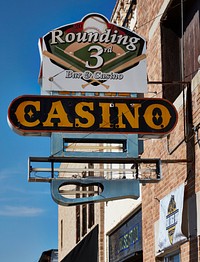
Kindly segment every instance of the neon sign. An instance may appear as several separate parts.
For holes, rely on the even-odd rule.
[[[25,135],[49,135],[53,132],[83,132],[106,133],[134,133],[146,135],[154,137],[161,137],[169,133],[175,126],[177,122],[177,113],[173,105],[166,100],[162,99],[117,98],[101,97],[96,98],[92,97],[50,96],[22,96],[15,99],[11,104],[8,111],[8,115],[9,123],[18,134]]]

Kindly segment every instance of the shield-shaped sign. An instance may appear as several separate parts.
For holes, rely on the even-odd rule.
[[[145,57],[146,45],[144,39],[135,33],[126,28],[118,26],[110,22],[103,16],[99,14],[89,14],[80,21],[72,24],[62,26],[47,33],[44,37],[40,39],[40,45],[42,60],[41,81],[42,89],[47,92],[56,91],[91,92],[111,92],[144,93],[147,89],[146,64]]]

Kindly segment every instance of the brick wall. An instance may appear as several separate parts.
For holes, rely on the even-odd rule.
[[[77,218],[76,206],[68,207],[62,206],[58,206],[58,238],[59,262],[76,246],[77,242],[76,235],[77,237],[77,226],[76,222]],[[80,218],[80,242],[98,223],[99,227],[99,262],[105,262],[104,241],[104,203],[95,203],[94,206],[94,224],[91,228],[89,225],[89,204],[86,204],[87,216],[86,214],[87,219],[86,224],[86,232],[87,233],[83,234],[83,230],[82,223],[83,215],[82,211],[83,205],[78,206],[80,210],[79,212]],[[69,164],[62,164],[60,168],[68,168],[73,169],[81,168],[84,170],[86,164],[78,163],[71,163]],[[78,173],[70,173],[64,172],[59,174],[60,177],[68,177],[72,178],[72,176],[81,176],[81,173],[77,174]],[[66,198],[74,198],[74,196],[67,195]],[[74,189],[74,186],[71,186],[72,190]],[[69,186],[65,189],[69,190]]]
[[[185,101],[182,93],[174,103],[178,113],[178,121],[177,125],[170,135],[161,139],[149,139],[144,141],[144,151],[143,158],[160,158],[166,161],[162,163],[162,179],[159,183],[142,185],[142,208],[143,254],[143,261],[148,262],[156,261],[155,242],[155,226],[159,219],[160,200],[181,184],[186,182],[185,191],[185,206],[193,201],[198,201],[200,192],[200,144],[197,140],[200,135],[200,129],[198,129],[200,122],[200,72],[197,72],[193,80],[192,85],[185,94]],[[160,19],[164,11],[170,0],[137,0],[137,17],[136,32],[147,40],[147,69],[149,81],[162,81],[161,52]],[[59,246],[60,251],[59,255],[59,259],[65,256],[75,245],[75,240],[76,230],[74,222],[76,218],[75,208],[69,208],[59,207],[59,245],[61,244],[61,240],[60,223],[63,218],[63,247]],[[191,234],[188,240],[180,246],[180,251],[181,261],[186,262],[192,261],[197,262],[200,257],[200,240],[196,233],[200,231],[199,212],[188,205],[189,210],[195,214],[189,214],[196,220],[189,229]],[[104,221],[105,215],[105,204],[95,204],[95,224],[99,223],[99,262],[105,262],[105,234],[104,230],[106,221]],[[162,97],[162,85],[154,84],[148,84],[149,93],[144,96],[158,98]],[[192,95],[192,122],[187,122],[187,130],[183,127],[188,118],[186,111],[190,105],[186,105],[190,90]],[[193,130],[193,126],[197,128],[196,134]],[[186,133],[189,126],[188,137]],[[172,163],[172,161],[177,160],[177,163]],[[171,86],[172,91],[173,93],[173,86]]]
[[[162,160],[166,160],[166,162],[162,164],[162,180],[156,184],[147,184],[142,187],[142,199],[143,221],[143,241],[144,261],[155,261],[155,253],[154,224],[159,218],[159,200],[169,193],[178,186],[186,181],[185,192],[185,198],[186,200],[194,196],[195,193],[199,193],[200,189],[200,173],[199,169],[200,165],[200,160],[199,153],[200,147],[196,139],[193,134],[184,141],[184,136],[183,105],[178,108],[179,119],[176,127],[169,136],[158,140],[149,140],[145,141],[144,146],[145,151],[142,157],[156,158],[160,156]],[[199,245],[197,248],[197,239],[195,236],[192,240],[184,244],[181,248],[181,261],[197,261],[197,252]],[[195,115],[200,115],[198,102],[200,98],[199,86],[193,92],[193,108],[194,126],[199,125],[199,118]],[[177,163],[170,163],[170,160],[183,160],[183,162]],[[196,251],[194,257],[191,255],[196,248]],[[188,163],[184,162],[187,158]]]
[[[184,125],[184,116],[187,115],[184,110],[184,105],[187,111],[187,91],[186,95],[185,105],[182,93],[174,103],[178,112],[178,121],[177,125],[170,135],[161,139],[152,139],[144,141],[144,151],[143,158],[160,158],[163,160],[184,160],[183,162],[175,163],[166,162],[162,164],[162,180],[156,184],[147,184],[142,186],[143,238],[143,261],[148,262],[156,261],[155,254],[155,239],[154,226],[159,217],[159,200],[168,194],[174,189],[186,181],[185,194],[186,205],[188,200],[195,196],[200,190],[200,147],[195,134],[192,129],[191,123],[187,122],[187,129],[190,128],[189,136],[185,140]],[[166,6],[169,1],[149,0],[145,1],[137,0],[137,19],[136,32],[147,39],[147,69],[149,81],[162,81],[161,58],[161,44],[159,18],[161,17],[162,6]],[[198,261],[200,249],[199,244],[199,237],[194,235],[185,243],[180,246],[181,257],[181,261]],[[192,97],[192,109],[193,125],[198,126],[200,119],[200,71],[196,75],[191,87]],[[152,97],[162,97],[162,89],[161,85],[152,84],[148,86],[150,92],[144,96]],[[193,210],[195,218],[195,210]],[[198,131],[199,135],[200,138],[200,131]],[[187,159],[188,163],[184,162]],[[173,93],[173,85],[172,90]]]
[[[76,245],[76,212],[76,207],[67,207],[59,206],[59,211],[58,216],[59,218],[58,223],[58,239],[59,247],[58,245],[59,253],[59,261],[61,261]],[[93,227],[89,229],[88,227],[87,230],[87,234],[89,233],[91,229],[93,229],[95,225],[99,224],[99,262],[105,262],[104,243],[104,220],[103,222],[104,216],[104,203],[99,203],[95,204],[95,223]],[[85,235],[83,237],[81,233],[81,237],[80,242]],[[61,223],[63,223],[62,229],[61,227]]]

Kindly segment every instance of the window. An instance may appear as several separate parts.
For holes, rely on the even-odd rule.
[[[182,62],[181,59],[181,8],[180,4],[180,0],[174,0],[171,4],[166,13],[163,17],[161,24],[161,31],[162,53],[162,68],[163,66],[162,74],[163,82],[181,81],[182,76],[181,75]],[[177,97],[180,94],[182,86],[177,84],[172,87],[171,85],[163,85],[163,97],[173,102]],[[173,93],[171,91],[173,87]]]
[[[179,253],[175,253],[177,254],[171,254],[167,256],[164,258],[164,262],[180,262],[180,257]]]
[[[78,206],[80,205],[76,206],[76,242],[77,244],[80,240],[80,222],[81,224],[80,219],[80,206]],[[80,191],[80,186],[76,186],[76,190],[79,191]],[[80,194],[76,194],[76,197],[79,198],[80,198]]]
[[[60,228],[61,232],[60,234],[61,236],[61,250],[63,247],[63,220],[61,220],[61,230]]]
[[[88,205],[84,204],[82,206],[82,236],[84,236],[87,232],[87,206]],[[83,192],[82,196],[83,198],[87,197],[87,187],[82,186],[82,190]],[[82,175],[83,178],[87,177],[86,176],[86,172],[83,172]]]
[[[184,0],[172,0],[171,3],[166,11],[163,15],[161,22],[161,40],[162,62],[162,76],[163,82],[184,81],[191,81],[198,69],[198,57],[200,53],[200,48],[199,44],[200,40],[200,19],[199,15],[200,5],[200,1],[198,0],[182,1]],[[163,85],[163,97],[174,103],[175,100],[181,92],[183,87],[181,84],[175,84],[173,85]]]
[[[87,206],[88,205],[84,204],[82,206],[82,235],[83,237],[86,233],[87,235]],[[84,193],[83,197],[87,196],[85,194]]]
[[[88,227],[91,228],[94,224],[94,205],[92,202],[90,205],[89,203],[88,210],[89,214],[88,221]],[[93,190],[93,189],[91,186],[92,190]]]
[[[90,203],[92,204],[84,204],[76,206],[76,243],[78,243],[81,239],[83,237],[87,234],[88,230],[89,229],[94,225],[95,217],[94,203]],[[91,191],[94,191],[94,186],[88,186],[90,187],[85,186],[81,186],[77,185],[76,188],[77,193],[76,194],[76,198],[83,198],[91,196],[92,196],[95,194]],[[90,176],[94,176],[94,171],[91,169],[94,169],[94,164],[92,163],[87,165],[90,170],[88,175]],[[83,178],[86,177],[86,172],[83,172],[82,175]]]
[[[92,203],[88,205],[88,228],[91,228],[94,224],[94,218],[95,212],[94,207],[94,203]],[[88,168],[93,169],[94,169],[94,165],[93,163],[89,163],[88,166]],[[89,171],[89,176],[93,177],[94,175],[94,171]],[[94,186],[90,186],[89,189],[89,191],[94,191]],[[91,194],[90,192],[89,196],[93,196],[95,194]]]

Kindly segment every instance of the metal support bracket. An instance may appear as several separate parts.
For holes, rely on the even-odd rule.
[[[162,173],[161,168],[161,160],[156,158],[152,159],[132,158],[106,158],[106,159],[94,157],[83,157],[78,159],[75,157],[29,157],[28,164],[28,178],[29,182],[50,182],[54,179],[61,179],[59,172],[71,173],[71,170],[68,166],[63,169],[57,168],[53,165],[64,163],[78,163],[109,164],[131,164],[131,168],[125,169],[127,168],[117,168],[119,169],[114,168],[115,172],[116,170],[120,171],[121,170],[125,172],[127,171],[131,172],[134,177],[133,179],[137,179],[142,183],[151,183],[158,182],[161,178]],[[72,169],[74,172],[77,168],[77,172],[93,171],[95,173],[99,169],[91,169],[79,168],[73,167]],[[50,168],[46,168],[39,167],[37,168],[33,167],[34,163],[38,163],[50,164]],[[43,173],[50,173],[50,177],[46,177],[38,176],[33,177],[32,175],[39,172]],[[100,171],[104,171],[109,169],[100,169]],[[114,169],[111,167],[110,172]],[[151,175],[151,171],[153,172],[153,176]],[[54,175],[57,173],[59,175]],[[98,176],[93,176],[98,178]]]
[[[51,182],[51,191],[52,197],[55,202],[60,205],[67,206],[72,206],[97,202],[104,202],[119,199],[123,199],[127,198],[138,199],[140,195],[139,184],[138,180],[123,179],[119,180],[108,180],[101,178],[85,178],[81,179],[53,179]],[[99,189],[96,191],[77,191],[73,192],[73,190],[61,190],[62,187],[69,186],[73,186],[71,185],[75,185],[83,189],[86,187],[95,187]],[[62,195],[71,195],[76,192],[76,198],[67,198]],[[85,194],[88,192],[90,194]],[[83,195],[82,197],[79,195]]]
[[[106,158],[106,159],[94,157],[83,157],[78,159],[75,157],[29,157],[29,182],[49,182],[51,185],[51,194],[54,201],[60,205],[67,206],[79,205],[84,203],[103,202],[120,199],[130,198],[133,199],[138,199],[140,195],[140,183],[157,183],[161,178],[161,174],[160,159],[120,158]],[[110,172],[123,173],[123,176],[116,178],[109,178],[106,176],[106,172]],[[45,164],[45,167],[35,167],[34,163]],[[71,166],[70,163],[82,163],[82,166]],[[62,167],[60,163],[64,163],[68,165]],[[35,175],[39,172],[45,176]],[[71,175],[77,172],[77,176]],[[95,166],[90,164],[100,164]],[[46,167],[48,163],[50,167]],[[49,172],[49,176],[45,175]],[[96,175],[100,173],[100,176]]]

